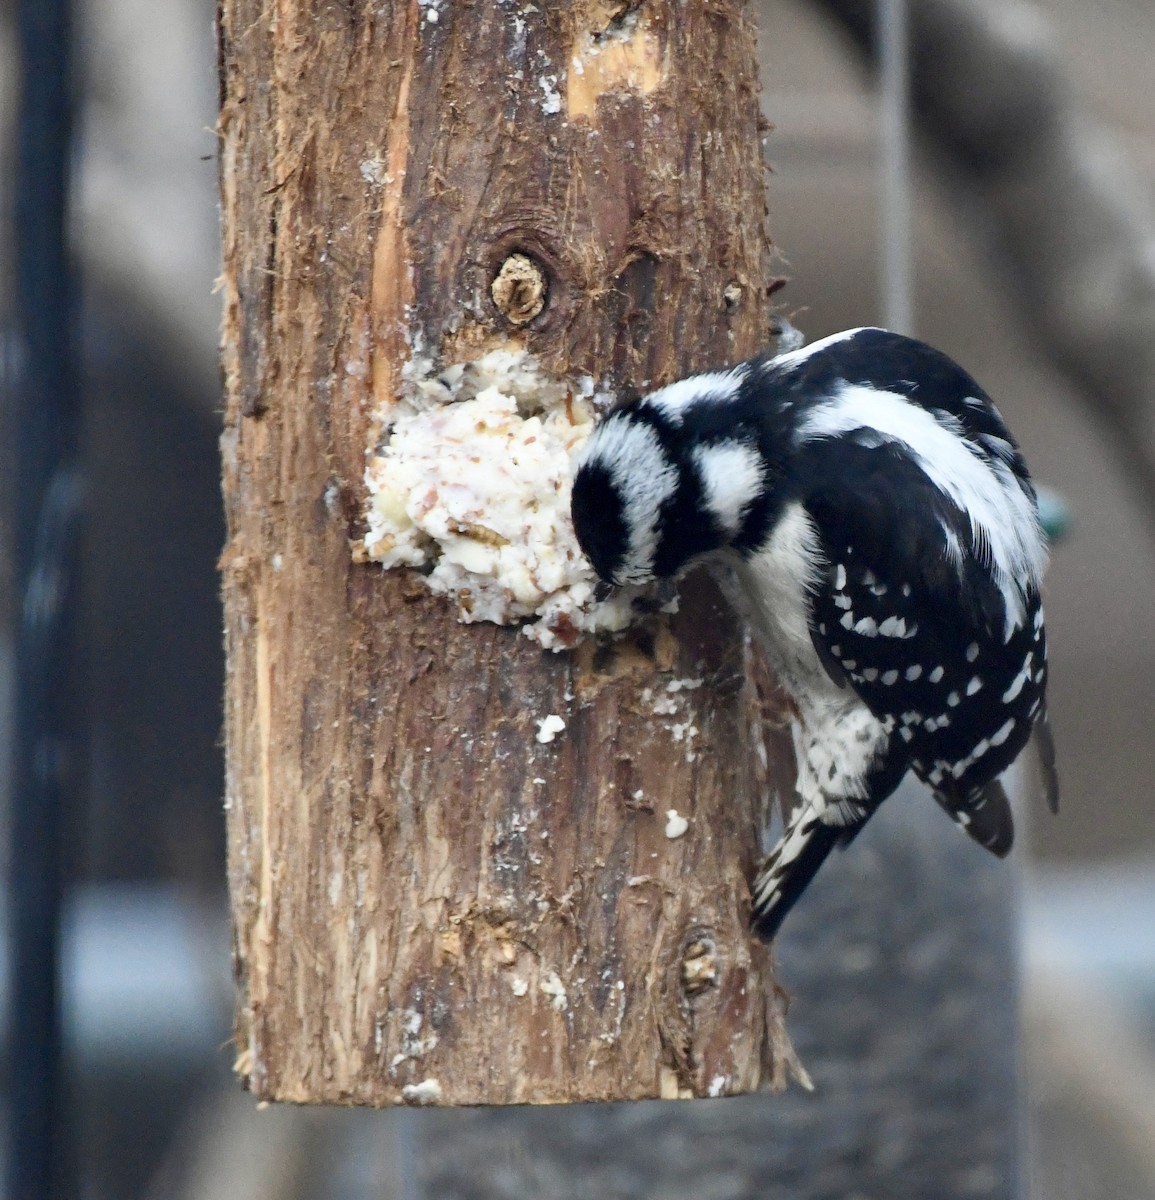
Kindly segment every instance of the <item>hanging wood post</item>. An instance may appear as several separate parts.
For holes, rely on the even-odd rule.
[[[416,352],[444,364],[468,361],[497,346],[524,345],[559,379],[580,373],[637,390],[756,352],[768,335],[770,250],[766,235],[753,24],[742,0],[683,5],[672,0],[537,0],[536,5],[378,0],[221,0],[225,421],[222,446],[228,541],[222,562],[228,658],[226,712],[229,863],[238,989],[238,1071],[260,1099],[367,1104],[552,1102],[740,1093],[781,1078],[789,1054],[766,954],[749,940],[745,917],[765,781],[751,742],[753,703],[738,627],[707,582],[690,588],[677,617],[654,616],[628,636],[549,654],[509,627],[464,624],[411,573],[356,561],[372,412],[404,388],[403,369]],[[542,745],[534,722],[558,714],[565,731]]]

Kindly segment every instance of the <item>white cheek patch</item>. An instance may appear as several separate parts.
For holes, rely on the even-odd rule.
[[[763,487],[763,474],[761,461],[757,451],[748,445],[737,442],[726,442],[713,445],[697,446],[692,455],[700,479],[704,502],[723,529],[731,535],[736,533],[746,512]]]
[[[622,499],[624,520],[629,531],[629,543],[622,569],[620,582],[642,581],[651,577],[658,539],[657,527],[662,506],[673,496],[677,486],[677,470],[667,457],[657,434],[651,426],[623,414],[610,416],[592,435],[576,465],[598,465],[608,473],[612,487]]]

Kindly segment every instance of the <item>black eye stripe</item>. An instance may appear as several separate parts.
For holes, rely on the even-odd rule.
[[[572,490],[571,511],[576,535],[583,552],[590,561],[600,579],[611,582],[616,579],[625,561],[629,548],[629,531],[624,514],[622,500],[610,470],[596,461],[582,466],[575,477]]]

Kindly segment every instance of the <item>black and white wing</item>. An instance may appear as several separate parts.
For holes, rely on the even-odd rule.
[[[996,779],[1021,751],[1043,709],[1047,651],[1038,591],[1009,597],[974,545],[971,523],[900,445],[843,438],[818,442],[807,448],[805,505],[819,534],[825,563],[812,595],[811,634],[818,654],[834,679],[853,689],[888,731],[894,752],[905,754],[909,767],[931,788],[939,802],[979,842],[1000,856],[1011,848],[1013,829],[1009,805]]]

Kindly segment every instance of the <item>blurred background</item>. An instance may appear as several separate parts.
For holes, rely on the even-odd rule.
[[[910,114],[880,101],[873,5],[842,0],[761,0],[770,229],[790,282],[779,299],[809,340],[852,325],[892,322],[903,229],[913,258],[908,330],[957,357],[997,400],[1040,481],[1057,491],[1070,515],[1047,581],[1051,700],[1065,803],[1055,821],[1038,805],[1020,808],[1019,882],[994,900],[1021,936],[1022,1021],[990,1055],[1022,1063],[1030,1133],[1017,1138],[1016,1097],[988,1120],[1013,1125],[1002,1168],[936,1188],[933,1163],[918,1175],[899,1154],[882,1191],[802,1173],[782,1194],[761,1159],[734,1162],[781,1120],[781,1101],[700,1104],[692,1136],[667,1117],[622,1117],[618,1137],[635,1124],[664,1163],[691,1152],[709,1173],[595,1175],[604,1133],[590,1115],[535,1116],[529,1134],[452,1113],[257,1110],[233,1081],[219,725],[223,670],[215,561],[223,540],[216,447],[219,422],[214,6],[211,0],[78,0],[72,245],[82,292],[83,453],[88,479],[76,664],[85,694],[83,803],[65,813],[66,898],[62,942],[69,1193],[87,1197],[752,1196],[1033,1196],[1042,1200],[1155,1197],[1155,732],[1155,238],[1155,11],[1147,0],[910,0]],[[0,525],[0,830],[9,828],[15,618],[11,525]],[[10,163],[20,83],[13,4],[0,6],[0,131]],[[15,377],[7,285],[0,301],[5,412],[0,414],[0,481],[8,514],[19,447],[3,421]],[[806,1155],[852,1164],[880,1135],[867,1121],[853,1136],[806,1142]],[[567,1152],[534,1149],[564,1119]],[[0,269],[11,279],[10,225],[5,226]],[[995,1001],[1014,1004],[1010,965]],[[903,187],[902,131],[910,141],[909,182]],[[0,179],[11,212],[12,172],[5,166]],[[781,953],[791,990],[791,942]],[[950,1139],[949,1120],[926,1139]]]

